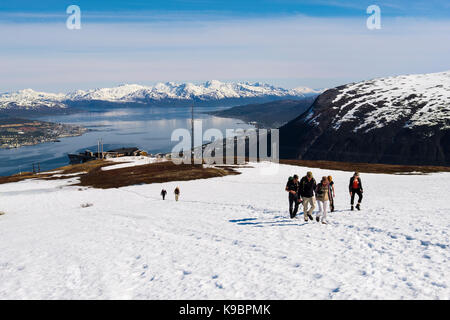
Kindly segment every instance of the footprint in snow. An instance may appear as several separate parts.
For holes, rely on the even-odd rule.
[[[442,283],[432,282],[431,284],[434,286],[441,288],[447,288],[447,287],[446,285]]]
[[[223,285],[217,282],[216,281],[215,286],[219,289],[223,289]]]
[[[184,278],[192,273],[192,272],[185,270],[184,269],[181,273],[180,279],[183,280],[184,280]]]

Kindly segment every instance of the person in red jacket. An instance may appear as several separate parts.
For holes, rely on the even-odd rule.
[[[358,172],[355,172],[352,178],[350,178],[349,189],[350,194],[351,198],[351,210],[354,210],[354,201],[355,195],[358,195],[358,202],[356,206],[356,209],[360,210],[360,207],[363,196],[363,189],[360,177]]]

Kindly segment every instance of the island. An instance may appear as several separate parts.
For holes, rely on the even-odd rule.
[[[17,148],[23,146],[27,146],[47,142],[58,142],[60,138],[69,137],[80,136],[89,130],[80,126],[35,120],[31,120],[19,118],[0,117],[0,148]]]

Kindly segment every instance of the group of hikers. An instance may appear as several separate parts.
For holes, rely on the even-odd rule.
[[[300,181],[296,174],[289,178],[285,189],[288,193],[290,219],[296,218],[300,203],[303,204],[304,221],[314,220],[313,215],[317,202],[319,210],[316,215],[316,221],[327,225],[327,214],[329,206],[331,212],[335,211],[335,205],[334,201],[335,195],[334,182],[331,176],[323,176],[319,184],[317,184],[313,176],[312,172],[309,171]],[[349,190],[351,201],[351,210],[354,210],[354,204],[355,196],[358,195],[358,202],[356,206],[357,211],[361,209],[361,203],[363,196],[363,189],[361,179],[358,172],[356,171],[350,179],[349,186]],[[174,190],[175,200],[178,201],[180,194],[180,188],[177,186]],[[168,192],[163,188],[160,194],[164,200]]]
[[[175,200],[178,201],[179,199],[180,194],[180,190],[178,186],[174,189]],[[163,200],[165,200],[166,194],[167,196],[167,191],[163,188],[160,194],[161,194]]]
[[[306,222],[310,220],[313,221],[314,219],[312,215],[315,209],[317,199],[318,208],[319,210],[316,215],[316,221],[327,225],[327,216],[328,206],[330,207],[330,211],[333,212],[335,208],[334,201],[335,195],[334,182],[331,176],[323,176],[319,184],[317,184],[313,176],[312,172],[309,171],[300,181],[298,175],[295,175],[289,178],[285,189],[289,194],[289,208],[290,218],[294,219],[297,214],[299,206],[302,202],[303,206],[304,219]],[[356,209],[360,210],[363,193],[361,179],[358,172],[355,172],[350,179],[349,186],[349,190],[351,201],[351,210],[354,210],[354,205],[355,195],[358,195],[358,202],[356,206]]]

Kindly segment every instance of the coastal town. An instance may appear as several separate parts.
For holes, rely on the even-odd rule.
[[[0,148],[15,148],[47,142],[58,142],[60,138],[78,136],[83,134],[89,130],[80,126],[56,123],[34,120],[30,120],[18,118],[0,118]]]

